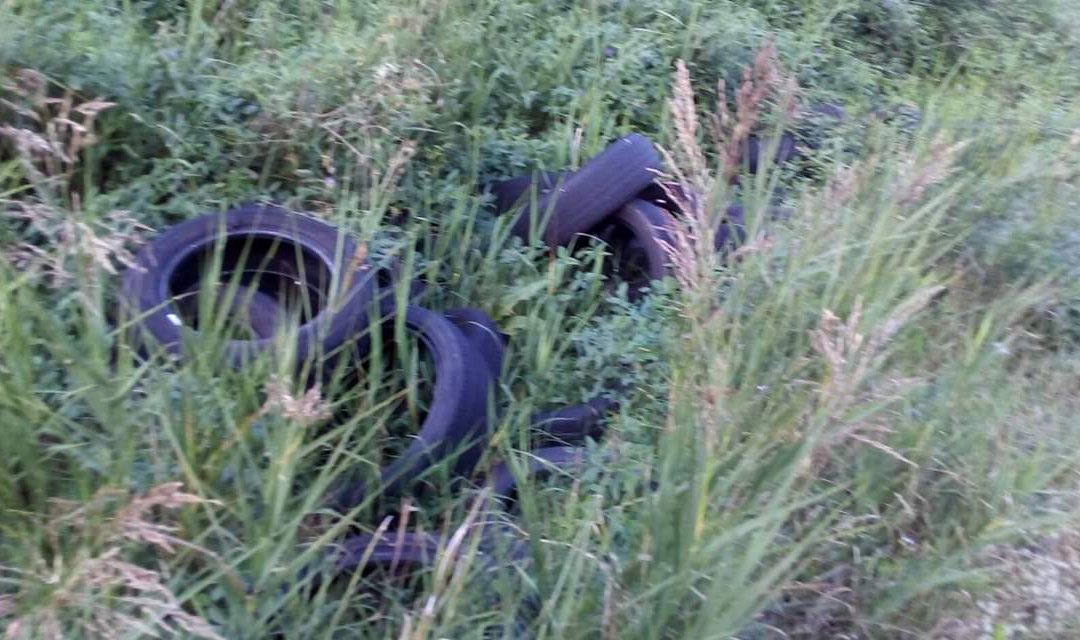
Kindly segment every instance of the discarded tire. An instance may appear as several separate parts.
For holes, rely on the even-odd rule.
[[[380,473],[380,494],[396,494],[423,475],[427,470],[453,454],[457,455],[453,468],[454,474],[467,475],[475,465],[486,442],[484,437],[488,428],[488,392],[492,385],[493,377],[484,358],[476,352],[463,333],[444,315],[411,305],[404,311],[404,324],[408,332],[421,342],[434,362],[434,388],[430,407],[412,442],[400,456]],[[332,505],[339,510],[346,510],[359,503],[371,489],[360,483],[338,491]],[[397,313],[391,309],[387,316],[387,326]]]
[[[155,343],[174,355],[180,353],[185,332],[197,332],[216,319],[203,317],[206,304],[191,304],[190,297],[200,292],[203,281],[210,278],[217,289],[214,299],[238,286],[260,293],[258,306],[249,308],[261,315],[274,307],[299,319],[294,343],[297,363],[332,352],[355,334],[363,323],[364,310],[375,294],[375,283],[366,261],[352,264],[359,251],[354,239],[325,223],[272,206],[246,205],[221,213],[206,214],[171,227],[151,241],[136,256],[136,267],[125,271],[121,286],[122,306],[135,325],[136,335],[148,350]],[[269,349],[274,343],[273,337],[260,334],[277,327],[277,317],[255,331],[255,338],[227,340],[223,348],[226,360],[235,367]]]
[[[545,241],[550,247],[566,245],[575,235],[589,230],[632,199],[655,179],[660,168],[660,158],[651,142],[642,135],[632,134],[615,141],[581,167],[538,198],[536,206],[526,205],[519,208],[513,226],[514,233],[526,238],[533,226],[542,230]]]
[[[531,174],[494,182],[487,185],[484,190],[494,196],[494,210],[498,215],[516,208],[523,207],[527,204],[526,197],[531,197],[531,189],[536,185],[536,196],[543,196],[550,192],[558,183],[560,179],[565,180],[572,172],[564,171],[550,171]]]
[[[602,436],[604,429],[604,419],[606,415],[618,410],[619,404],[614,398],[598,397],[587,402],[533,415],[530,421],[530,427],[533,446],[553,446],[581,445],[589,438],[598,439]]]
[[[586,452],[583,448],[563,446],[542,448],[528,453],[525,472],[527,477],[538,477],[560,471],[567,472],[578,471],[586,462]],[[517,481],[509,465],[504,462],[494,466],[489,475],[489,483],[495,496],[505,501],[515,498],[516,493]]]
[[[493,379],[498,380],[501,376],[506,346],[506,339],[490,316],[478,309],[466,308],[445,310],[444,315],[462,332],[466,339],[488,367]]]
[[[608,219],[606,228],[598,235],[616,251],[615,269],[619,275],[631,284],[631,298],[638,298],[640,289],[650,281],[660,280],[672,274],[671,252],[675,247],[675,221],[669,212],[645,200],[637,199],[625,205]]]
[[[770,138],[751,135],[745,141],[743,152],[743,156],[748,172],[752,175],[759,173],[762,157],[774,144]],[[780,134],[779,142],[774,143],[776,147],[773,154],[772,163],[776,166],[786,164],[795,158],[797,153],[794,134],[786,131]]]
[[[247,204],[219,214],[207,214],[168,229],[138,253],[135,267],[122,274],[121,300],[146,351],[157,345],[172,354],[181,355],[186,335],[222,327],[222,312],[247,330],[247,337],[228,339],[223,348],[228,365],[237,366],[275,346],[294,325],[296,361],[322,360],[347,349],[361,358],[371,354],[373,330],[385,336],[400,327],[428,353],[434,365],[431,403],[403,452],[382,468],[373,486],[357,483],[337,488],[328,501],[331,508],[345,513],[372,495],[390,496],[417,489],[434,468],[446,468],[454,478],[474,478],[500,412],[491,393],[504,375],[507,339],[490,316],[476,308],[457,308],[436,312],[411,303],[423,290],[420,282],[408,283],[410,303],[400,306],[382,290],[404,284],[396,268],[382,273],[368,262],[354,239],[325,223],[272,206]],[[579,235],[596,235],[641,268],[641,278],[634,278],[629,264],[616,264],[618,273],[636,289],[673,273],[671,251],[682,211],[679,203],[701,197],[680,187],[658,183],[659,156],[648,138],[634,134],[616,140],[576,171],[552,171],[488,184],[498,213],[514,216],[511,230],[521,237],[538,228],[549,247],[570,246]],[[620,407],[615,399],[604,397],[530,416],[526,475],[537,478],[556,471],[574,474],[585,465],[585,442],[603,438],[605,417]],[[430,568],[445,541],[429,534],[408,532],[377,539],[365,532],[347,537],[329,554],[334,573],[374,567]],[[716,232],[716,250],[725,251],[745,239],[742,207],[731,205]],[[509,464],[495,463],[484,480],[504,506],[513,502],[518,481]],[[507,563],[525,557],[522,545],[513,545],[505,555],[485,557]],[[795,154],[794,138],[782,144],[777,159]],[[751,160],[756,171],[760,147]]]

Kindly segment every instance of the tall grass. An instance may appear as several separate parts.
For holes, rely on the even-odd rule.
[[[6,80],[0,112],[0,237],[6,259],[0,268],[0,623],[6,637],[495,637],[577,638],[960,637],[995,624],[971,605],[1013,574],[985,553],[1065,530],[1075,521],[1075,291],[1069,254],[1076,161],[1076,104],[1053,88],[1015,104],[990,81],[977,102],[955,86],[887,75],[832,39],[823,58],[801,56],[800,35],[824,38],[814,19],[796,28],[760,3],[395,2],[342,4],[241,2],[0,3],[0,65]],[[583,400],[616,381],[623,384],[620,410],[580,474],[523,482],[513,514],[491,508],[479,486],[437,490],[415,503],[387,505],[376,496],[342,515],[323,508],[326,495],[342,481],[374,478],[388,451],[408,437],[424,399],[427,359],[412,342],[308,390],[287,373],[288,348],[239,372],[218,365],[213,331],[183,359],[135,359],[113,309],[116,274],[152,227],[248,199],[279,199],[355,232],[371,256],[430,283],[420,302],[434,310],[471,304],[487,311],[510,337],[507,366],[492,399],[503,407],[486,460],[524,461],[521,433],[532,411]],[[677,273],[636,304],[601,280],[602,247],[553,252],[515,240],[476,195],[480,183],[530,169],[571,167],[599,150],[611,134],[638,129],[662,144],[671,176],[704,195],[686,206],[672,251]],[[743,176],[734,153],[750,129],[777,131],[814,97],[849,97],[871,85],[893,87],[925,108],[916,130],[871,123],[822,148],[810,179],[781,169]],[[401,529],[446,534],[436,569],[411,576],[354,573],[326,581],[320,555],[351,527],[392,536]],[[736,199],[746,205],[749,240],[727,259],[711,251],[715,212]],[[530,550],[522,562],[485,563],[476,524],[499,520]],[[790,219],[773,219],[769,204],[780,197],[794,207]]]

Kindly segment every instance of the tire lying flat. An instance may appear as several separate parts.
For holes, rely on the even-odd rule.
[[[433,360],[435,371],[431,404],[426,416],[414,435],[411,443],[401,455],[380,472],[379,495],[393,495],[404,491],[427,471],[454,454],[452,473],[456,476],[468,475],[475,466],[485,446],[489,426],[488,395],[493,386],[493,377],[486,360],[477,351],[457,326],[443,315],[417,306],[408,306],[404,312],[404,328],[420,342]],[[355,483],[338,491],[331,502],[340,511],[348,510],[362,501],[370,489],[363,484]],[[397,313],[388,303],[383,313],[387,330]]]
[[[447,310],[443,313],[463,334],[468,342],[487,365],[492,377],[497,381],[501,376],[506,348],[506,338],[492,318],[479,309],[469,308],[456,308]]]
[[[484,189],[494,196],[494,211],[498,214],[502,214],[514,209],[526,206],[527,198],[531,195],[530,190],[535,184],[537,196],[545,195],[572,174],[568,171],[546,171],[528,175],[524,175],[492,183]]]
[[[578,170],[558,181],[555,187],[538,196],[535,208],[528,204],[518,207],[512,229],[516,235],[527,238],[533,225],[542,232],[545,243],[551,246],[565,246],[578,234],[589,230],[630,201],[656,178],[661,165],[659,156],[649,139],[637,134],[631,134],[612,143]]]
[[[579,445],[584,443],[588,438],[599,439],[605,430],[604,418],[608,413],[618,410],[619,404],[616,400],[605,397],[597,397],[586,402],[561,408],[553,411],[537,413],[531,417],[530,426],[532,445],[541,447]]]
[[[587,451],[582,447],[556,446],[538,449],[527,454],[525,473],[525,477],[536,479],[547,476],[558,471],[566,472],[577,471],[584,467],[587,461]],[[516,498],[518,481],[508,463],[501,462],[493,466],[488,477],[488,482],[494,496],[505,501],[511,501]]]
[[[672,274],[671,250],[674,245],[674,226],[676,222],[669,212],[644,200],[637,199],[624,206],[608,220],[610,225],[624,230],[632,238],[635,251],[639,254],[643,262],[641,268],[648,281],[659,281]],[[638,296],[637,292],[648,283],[630,280],[632,298]],[[628,247],[615,247],[622,249]]]
[[[354,260],[360,255],[356,240],[326,223],[273,206],[248,204],[219,213],[206,214],[168,228],[136,254],[136,266],[123,273],[120,293],[122,308],[134,322],[139,341],[159,345],[171,354],[180,355],[185,332],[199,330],[182,315],[175,301],[176,293],[197,287],[203,275],[199,260],[212,260],[216,253],[223,267],[232,259],[243,280],[250,269],[250,263],[263,263],[262,272],[275,278],[279,290],[290,280],[319,298],[319,307],[299,324],[296,336],[296,359],[299,364],[334,351],[364,326],[364,311],[375,295],[375,281],[367,262]],[[227,341],[223,348],[226,361],[235,367],[275,345],[272,336]],[[261,278],[255,288],[272,297],[276,294]],[[271,305],[260,295],[259,314]],[[276,247],[271,255],[266,247]]]

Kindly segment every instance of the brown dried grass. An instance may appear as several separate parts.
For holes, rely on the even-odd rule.
[[[0,565],[0,569],[19,590],[0,599],[0,619],[7,618],[3,639],[41,638],[51,640],[69,637],[112,638],[138,630],[151,637],[196,637],[217,640],[221,638],[207,621],[185,610],[160,571],[141,566],[128,557],[138,548],[173,554],[179,546],[217,559],[215,555],[179,537],[176,526],[160,521],[160,514],[195,505],[209,505],[217,503],[183,491],[181,483],[166,483],[152,488],[145,495],[128,497],[126,492],[105,487],[83,505],[65,500],[53,500],[54,512],[41,524],[49,552],[31,560],[29,569]]]

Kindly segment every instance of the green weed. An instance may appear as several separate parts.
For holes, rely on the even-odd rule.
[[[1026,589],[1001,590],[1012,554],[986,554],[1066,531],[1075,521],[1074,347],[1080,307],[1074,246],[1077,110],[1069,78],[1076,33],[1049,3],[935,5],[910,3],[443,1],[327,2],[0,1],[0,247],[0,626],[7,637],[452,637],[621,638],[922,637],[984,626],[975,599],[1032,597]],[[435,310],[471,304],[489,313],[510,338],[505,371],[491,398],[502,407],[482,468],[497,459],[524,462],[521,434],[531,412],[583,400],[619,381],[621,408],[579,475],[524,480],[512,515],[485,502],[479,482],[450,490],[432,470],[433,492],[414,503],[389,505],[404,516],[392,526],[377,495],[343,514],[324,508],[328,493],[345,481],[372,480],[423,412],[428,362],[410,340],[306,389],[291,372],[289,339],[240,372],[218,362],[226,317],[175,358],[156,352],[140,360],[115,305],[116,276],[148,234],[170,223],[247,200],[272,200],[333,222],[355,234],[371,256],[429,284],[420,302]],[[552,252],[512,237],[477,194],[482,183],[536,169],[572,168],[630,129],[659,142],[673,177],[707,195],[707,206],[686,208],[673,250],[677,272],[638,303],[603,278],[604,247]],[[332,579],[322,554],[351,527],[391,536],[399,528],[445,535],[437,568],[411,576],[353,573]],[[804,103],[837,100],[851,112],[798,167],[744,175],[733,159],[747,133],[777,133]],[[749,240],[725,259],[711,251],[714,213],[733,200],[745,204]],[[530,553],[519,563],[484,564],[475,524],[498,520]],[[890,122],[868,108],[891,97],[917,106],[918,118]],[[792,205],[789,219],[769,216],[774,199]],[[1030,25],[1052,23],[1060,48]]]

